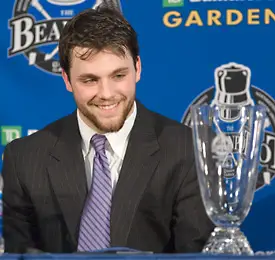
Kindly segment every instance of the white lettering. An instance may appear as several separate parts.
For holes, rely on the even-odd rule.
[[[28,136],[38,131],[39,130],[33,129],[28,129],[27,134]]]
[[[8,143],[14,140],[15,139],[20,138],[20,131],[16,129],[4,129],[2,130],[5,134],[7,144]]]
[[[49,34],[48,39],[49,43],[51,41],[58,41],[60,37],[60,33],[56,23],[54,23]],[[53,40],[52,38],[53,36]]]
[[[37,44],[42,43],[47,41],[47,37],[45,37],[45,30],[47,27],[48,26],[44,23],[40,24],[37,24],[35,27],[35,42],[33,43]]]
[[[267,164],[269,165],[268,167],[274,170],[275,170],[275,158],[274,153],[275,141],[275,137],[271,135],[267,135],[266,138],[266,143],[263,143],[262,146],[262,150],[265,149],[265,158],[263,158],[263,152],[261,152],[261,156],[260,160],[261,164]],[[273,145],[272,148],[270,142],[273,141]],[[273,165],[270,165],[271,163]]]
[[[9,52],[13,53],[17,52],[26,48],[30,46],[34,40],[34,36],[31,30],[33,26],[33,19],[30,17],[24,17],[20,19],[12,21],[11,24],[13,27],[13,47],[11,51]]]

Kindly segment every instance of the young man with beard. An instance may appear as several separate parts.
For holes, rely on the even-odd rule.
[[[6,146],[3,165],[4,190],[3,194],[4,210],[4,233],[6,252],[19,252],[31,248],[54,253],[97,250],[110,247],[126,247],[158,253],[181,252],[200,252],[213,229],[213,225],[206,215],[201,199],[195,170],[191,131],[188,127],[148,110],[135,98],[136,84],[140,79],[141,71],[141,62],[136,33],[120,13],[106,9],[90,10],[82,12],[68,22],[62,33],[59,44],[59,55],[66,89],[73,94],[77,107],[75,112],[47,126],[33,135],[16,140]]]

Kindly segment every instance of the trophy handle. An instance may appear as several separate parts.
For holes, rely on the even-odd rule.
[[[245,68],[242,70],[242,74],[245,76],[248,76],[249,75],[249,71]]]
[[[215,74],[216,84],[216,88],[217,86],[219,90],[222,91],[223,91],[221,81],[222,78],[225,73],[225,70],[222,68],[217,68],[215,72],[216,76]]]

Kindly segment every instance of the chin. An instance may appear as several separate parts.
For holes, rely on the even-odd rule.
[[[124,121],[121,123],[122,122],[110,123],[110,122],[107,124],[100,123],[102,124],[97,124],[97,128],[102,131],[107,132],[117,132],[123,127]]]

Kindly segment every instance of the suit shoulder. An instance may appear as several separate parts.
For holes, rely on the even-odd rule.
[[[193,161],[193,140],[192,129],[188,126],[181,123],[177,121],[164,116],[157,113],[153,112],[155,120],[155,130],[158,142],[160,147],[166,153],[164,154],[169,154],[173,155],[175,160],[179,159],[177,160]]]
[[[153,116],[155,119],[156,130],[159,132],[164,132],[162,131],[166,130],[171,134],[180,134],[180,135],[184,133],[185,134],[190,135],[192,134],[191,130],[192,131],[190,127],[180,122],[155,112],[151,112]]]

